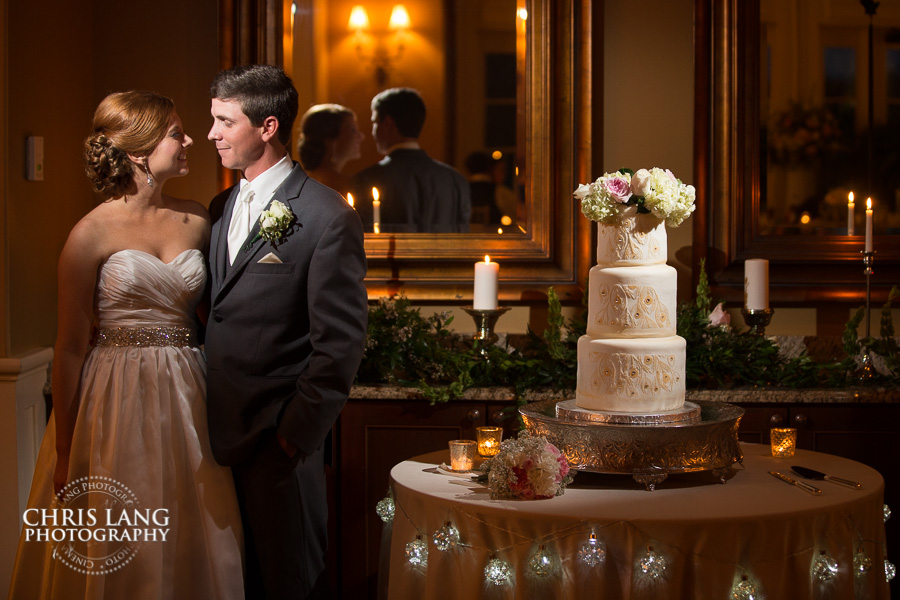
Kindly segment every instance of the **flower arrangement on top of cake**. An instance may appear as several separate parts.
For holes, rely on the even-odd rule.
[[[582,213],[589,219],[608,225],[618,225],[624,217],[628,207],[635,206],[637,214],[651,214],[665,221],[669,227],[677,227],[694,211],[695,191],[694,186],[683,184],[667,168],[639,169],[636,173],[630,169],[621,169],[616,172],[605,174],[592,183],[579,185],[573,196],[581,202]]]

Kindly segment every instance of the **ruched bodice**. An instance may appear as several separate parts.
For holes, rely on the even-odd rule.
[[[155,327],[164,326],[191,327],[195,325],[194,320],[195,309],[203,292],[207,278],[203,254],[198,249],[185,250],[169,263],[143,251],[129,249],[117,252],[109,257],[100,269],[95,302],[99,328],[134,327]]]

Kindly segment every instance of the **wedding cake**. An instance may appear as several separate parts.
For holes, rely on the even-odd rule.
[[[678,226],[694,209],[694,188],[681,183],[668,170],[656,169],[633,172],[626,170],[607,174],[590,184],[579,186],[574,195],[581,201],[583,214],[598,222],[597,265],[590,269],[587,332],[577,343],[578,366],[575,404],[580,410],[640,414],[674,411],[683,407],[685,392],[685,340],[676,335],[677,271],[667,264],[666,225]]]

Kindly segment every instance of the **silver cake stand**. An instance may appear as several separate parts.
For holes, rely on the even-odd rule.
[[[671,413],[639,415],[585,411],[576,407],[573,399],[561,401],[552,399],[529,404],[518,409],[530,434],[544,436],[564,453],[572,469],[611,474],[628,474],[651,491],[671,473],[710,471],[723,483],[732,466],[743,459],[737,435],[740,420],[745,412],[742,408],[727,403],[699,400]]]

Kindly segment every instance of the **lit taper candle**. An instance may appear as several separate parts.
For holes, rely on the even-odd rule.
[[[373,229],[374,233],[380,233],[380,195],[377,187],[372,187],[372,194],[373,200],[372,204],[373,210]]]
[[[854,195],[852,191],[848,194],[848,202],[847,209],[848,207],[847,225],[848,235],[855,235],[854,222]]]
[[[865,252],[873,252],[873,216],[872,199],[867,197],[866,204],[866,222],[865,245]]]

